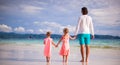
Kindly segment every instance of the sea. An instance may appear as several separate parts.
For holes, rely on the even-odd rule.
[[[120,39],[93,39],[92,41],[91,39],[90,47],[95,48],[119,48],[120,50]],[[0,39],[0,45],[3,44],[13,44],[20,45],[18,44],[23,45],[35,45],[36,44],[43,45],[43,39],[31,39],[27,38],[29,39]],[[70,40],[70,46],[79,47],[80,45],[78,40],[77,39],[75,40]],[[56,45],[58,43],[59,39],[53,39],[53,40],[55,43]],[[62,43],[61,42],[61,44],[62,44]]]

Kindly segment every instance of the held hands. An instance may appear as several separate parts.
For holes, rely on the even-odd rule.
[[[57,47],[58,47],[58,45],[54,46]]]
[[[78,35],[74,35],[73,39],[74,37],[76,40],[77,36]]]
[[[57,45],[54,46],[57,47],[58,47],[58,43]]]
[[[72,40],[76,39],[76,38],[75,34],[72,38],[70,35],[70,39]]]
[[[72,38],[73,40],[77,38],[77,35],[74,35]]]

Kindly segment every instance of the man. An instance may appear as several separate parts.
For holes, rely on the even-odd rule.
[[[86,14],[88,14],[88,11],[86,7],[83,7],[81,10],[82,15],[79,19],[77,27],[76,28],[75,35],[76,37],[78,33],[79,31],[79,33],[78,37],[79,41],[81,47],[80,47],[82,59],[81,62],[84,62],[84,60],[87,62],[88,62],[88,59],[90,51],[90,46],[89,48],[90,40],[90,33],[92,35],[92,39],[94,39],[94,30],[92,20],[92,18]],[[85,44],[86,50],[86,59],[84,59],[84,46]]]

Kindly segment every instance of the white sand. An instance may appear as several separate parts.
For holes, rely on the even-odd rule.
[[[120,49],[109,49],[95,48],[91,48],[90,56],[89,61],[90,62],[86,63],[79,62],[81,58],[80,52],[79,51],[79,47],[77,47],[71,46],[71,52],[69,58],[68,64],[63,64],[62,62],[62,58],[59,54],[59,51],[60,47],[56,48],[53,47],[52,49],[52,53],[51,62],[52,63],[48,64],[45,62],[45,56],[44,58],[43,53],[44,45],[37,45],[39,44],[31,45],[22,45],[18,44],[20,45],[16,44],[18,45],[12,44],[2,44],[4,45],[0,45],[0,65],[120,65]]]

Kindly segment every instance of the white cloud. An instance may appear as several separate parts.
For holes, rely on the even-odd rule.
[[[25,32],[25,31],[24,27],[18,27],[13,30],[16,32]]]
[[[20,11],[19,8],[20,7],[14,6],[13,6],[9,4],[10,5],[0,5],[0,9],[1,13],[9,14],[13,14],[11,15],[16,14],[16,12]]]
[[[11,14],[12,12],[12,16],[14,14],[15,15],[19,15],[17,14],[22,15],[26,14],[30,14],[34,15],[32,14],[42,13],[40,12],[46,8],[41,7],[44,6],[46,6],[48,4],[44,2],[31,0],[32,1],[26,1],[22,0],[24,1],[15,1],[15,3],[13,3],[13,1],[8,2],[10,1],[3,1],[3,4],[0,4],[0,11],[4,13]],[[2,2],[1,0],[0,2]]]
[[[27,32],[29,33],[33,33],[35,31],[32,29],[28,29]]]
[[[62,25],[58,23],[54,22],[50,22],[46,21],[45,22],[41,22],[40,24],[42,28],[38,30],[40,31],[39,32],[43,33],[49,31],[50,31],[55,34],[55,33],[60,34],[64,33],[63,32],[63,28],[67,28],[66,27],[69,29],[70,33],[74,33],[75,27],[76,26],[68,25]]]
[[[120,14],[119,10],[120,12],[120,8],[118,7],[108,7],[106,8],[94,9],[91,10],[91,14],[98,16],[106,16],[113,15],[111,16],[118,15]]]
[[[38,21],[34,21],[33,24],[38,25],[41,23]]]
[[[43,5],[47,5],[49,3],[37,1],[33,1],[37,4]]]
[[[12,28],[9,26],[4,24],[0,24],[0,31],[5,32],[12,32]]]
[[[97,30],[99,29],[95,30],[96,35],[97,34],[106,35],[111,35],[112,34],[114,36],[120,36],[120,32],[119,34],[120,31],[118,30]]]
[[[51,27],[60,27],[61,25],[60,24],[55,22],[50,22],[46,21],[39,24]]]
[[[52,30],[48,28],[44,29],[40,29],[38,30],[38,34],[43,33],[44,34],[49,31],[53,33],[54,33],[54,30]]]
[[[40,12],[45,8],[43,8],[39,6],[27,5],[22,5],[20,6],[22,11],[22,12],[30,14],[35,14]]]
[[[107,24],[112,25],[116,25],[119,24],[115,21],[119,20],[120,16],[119,18],[120,14],[119,16],[120,12],[119,13],[120,9],[120,8],[116,7],[111,7],[107,8],[95,9],[92,9],[90,13],[94,16],[93,18],[98,22],[104,24],[109,25]]]
[[[75,11],[80,12],[80,10],[82,7],[95,8],[100,8],[102,5],[104,7],[108,5],[107,1],[106,3],[105,0],[91,0],[93,1],[89,0],[69,0],[71,1],[67,0],[61,1],[62,0],[57,1],[53,0],[52,2],[54,3],[55,2],[54,6],[53,4],[53,9],[55,9],[55,10],[67,13],[75,12],[77,12]]]
[[[61,12],[65,13],[69,13],[70,11],[67,7],[61,6],[54,6],[54,9]]]
[[[75,32],[76,27],[71,25],[67,25],[66,27],[70,29],[68,30],[73,33]]]
[[[38,32],[43,33],[45,32],[41,29],[39,29]]]

